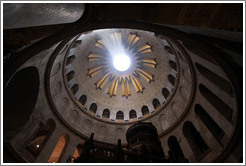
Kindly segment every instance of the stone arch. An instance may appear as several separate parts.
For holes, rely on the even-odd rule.
[[[186,121],[183,126],[183,133],[185,137],[193,152],[198,160],[202,157],[203,154],[209,150],[209,148],[208,146],[203,139],[200,134],[196,129],[192,123],[193,122],[187,121]]]
[[[129,113],[129,118],[132,119],[137,118],[137,114],[135,110],[131,110]]]
[[[144,107],[143,105],[141,109],[142,115],[145,115],[149,113],[150,112],[147,106],[145,104]]]
[[[200,64],[196,63],[195,65],[200,74],[208,80],[213,83],[228,94],[232,96],[233,96],[233,91],[231,86],[229,82],[223,78],[219,76],[205,67]]]
[[[79,102],[84,106],[86,104],[87,100],[87,96],[86,95],[82,95],[79,99]]]
[[[109,118],[110,116],[110,110],[108,109],[104,109],[103,112],[102,116],[106,118]]]
[[[169,64],[171,68],[177,71],[177,67],[175,62],[171,60],[169,60]]]
[[[196,114],[199,118],[212,134],[219,142],[222,138],[222,137],[224,134],[223,130],[219,127],[217,123],[213,120],[203,107],[199,104],[196,104],[195,107],[195,112]]]
[[[167,88],[163,88],[162,91],[162,93],[165,99],[167,99],[170,94],[169,90]]]
[[[188,161],[185,157],[177,139],[175,136],[170,136],[168,139],[169,152],[168,150],[169,158],[170,158],[172,163],[181,163],[188,162]]]
[[[116,144],[118,140],[121,139],[122,139],[122,138],[125,134],[122,128],[117,128],[115,132],[115,142]]]
[[[77,110],[72,110],[71,114],[72,120],[71,121],[72,123],[76,123],[79,117],[79,114]]]
[[[43,122],[42,124],[41,122],[40,124],[37,130],[36,130],[28,141],[26,146],[27,150],[34,156],[35,159],[38,156],[53,133],[55,129],[56,125],[55,121],[53,119],[49,119],[44,126]]]
[[[9,82],[7,86],[3,90],[3,99],[4,97],[3,104],[3,132],[4,134],[8,132],[16,133],[16,132],[20,131],[23,126],[27,123],[30,118],[31,114],[32,114],[36,104],[39,92],[39,87],[40,83],[39,74],[37,68],[36,68],[32,66],[20,70],[20,71],[16,72]]]
[[[122,111],[118,111],[116,115],[116,119],[120,119],[123,120],[124,118],[124,113]]]
[[[168,80],[174,87],[175,81],[175,77],[173,75],[169,74],[168,75]]]
[[[185,48],[186,48],[197,56],[205,60],[214,64],[216,64],[216,63],[209,55],[198,48],[196,47],[192,44],[188,42],[183,41],[182,43]]]
[[[83,149],[83,145],[84,144],[80,143],[76,146],[72,159],[71,160],[72,163],[74,163],[74,159],[78,159],[76,158],[80,157],[81,153],[82,155]]]
[[[231,108],[223,101],[218,97],[215,94],[202,84],[200,84],[199,87],[200,92],[209,103],[223,116],[229,121],[233,120],[232,119],[232,115],[233,111],[232,108]]]
[[[64,154],[68,144],[70,140],[70,139],[68,134],[62,134],[57,143],[48,161],[48,163],[54,163],[61,162],[62,158]]]
[[[92,131],[93,133],[92,128],[93,124],[94,125],[90,119],[86,119],[81,125],[84,125],[84,131],[85,135],[89,136]]]
[[[165,45],[164,48],[168,53],[173,54],[173,51],[171,47],[167,45]]]
[[[161,106],[160,101],[156,98],[154,98],[152,102],[153,105],[155,109],[156,109]]]
[[[89,111],[94,112],[92,113],[96,113],[97,109],[97,104],[96,103],[92,103],[90,106]]]
[[[74,84],[71,88],[71,92],[75,95],[78,91],[79,89],[79,85],[78,84]]]
[[[74,42],[73,43],[71,47],[72,48],[78,47],[78,46],[82,44],[82,40],[77,40]]]
[[[75,55],[72,55],[68,57],[67,60],[66,65],[68,65],[72,63],[75,58]]]
[[[75,72],[73,71],[68,72],[66,75],[67,79],[67,83],[68,82],[73,79],[73,78],[75,74]]]

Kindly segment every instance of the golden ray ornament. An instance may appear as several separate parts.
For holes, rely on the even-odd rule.
[[[91,53],[88,56],[88,61],[96,65],[88,69],[88,76],[93,77],[98,74],[101,75],[95,83],[97,89],[103,89],[108,82],[109,86],[107,92],[111,97],[116,95],[119,86],[121,85],[122,89],[122,96],[125,96],[127,98],[131,95],[130,86],[132,84],[137,93],[139,92],[143,93],[143,89],[145,88],[141,82],[139,78],[141,77],[149,83],[153,80],[153,74],[148,71],[148,68],[156,68],[157,63],[155,58],[148,57],[149,54],[152,53],[152,47],[149,43],[139,44],[138,43],[142,38],[136,34],[138,33],[129,33],[127,39],[123,41],[121,32],[112,32],[105,37],[108,39],[103,38],[96,41],[95,46],[100,51]],[[125,72],[117,72],[113,70],[110,60],[113,59],[109,49],[109,45],[114,46],[114,44],[122,45],[125,52],[129,55],[132,60],[132,68]],[[110,41],[110,44],[105,42]]]

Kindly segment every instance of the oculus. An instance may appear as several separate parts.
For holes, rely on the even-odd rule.
[[[122,96],[128,98],[131,94],[130,86],[133,86],[136,92],[139,93],[139,92],[143,93],[144,86],[140,80],[141,77],[149,83],[154,80],[153,77],[154,76],[150,71],[149,73],[149,68],[156,68],[157,63],[156,58],[152,58],[151,54],[153,53],[152,47],[149,43],[145,43],[141,42],[141,37],[136,33],[130,33],[126,36],[123,37],[121,31],[109,31],[105,30],[107,31],[102,31],[103,35],[98,37],[94,45],[96,47],[94,52],[91,52],[88,56],[88,61],[94,64],[94,66],[88,69],[88,74],[91,78],[97,75],[101,75],[100,76],[95,83],[97,89],[103,89],[107,85],[109,85],[107,92],[111,97],[116,95],[119,87],[121,87],[122,91]]]

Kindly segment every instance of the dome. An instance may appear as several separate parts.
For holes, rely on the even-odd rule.
[[[226,51],[214,40],[203,36],[199,38],[187,33],[162,25],[137,21],[111,21],[104,23],[100,21],[88,22],[88,24],[78,23],[68,31],[42,39],[36,44],[28,46],[23,52],[19,51],[22,58],[17,61],[8,61],[13,67],[6,66],[4,77],[4,117],[3,128],[4,144],[6,149],[12,149],[25,162],[66,162],[68,157],[78,157],[85,142],[94,133],[94,151],[106,155],[105,160],[110,161],[111,151],[120,138],[123,150],[128,148],[128,138],[134,136],[135,132],[140,130],[154,134],[158,143],[163,149],[165,157],[171,157],[170,161],[183,162],[231,162],[239,159],[241,155],[236,158],[225,158],[234,154],[233,147],[239,138],[238,134],[242,121],[242,99],[239,90],[241,86],[236,86],[240,79],[234,75],[234,69],[228,60],[223,57]],[[17,140],[25,140],[22,144]],[[19,115],[13,118],[12,114]]]

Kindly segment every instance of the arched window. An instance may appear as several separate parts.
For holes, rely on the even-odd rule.
[[[167,88],[163,88],[162,91],[162,93],[165,98],[166,100],[167,98],[170,94],[169,90]]]
[[[83,95],[79,98],[79,102],[84,106],[87,100],[87,96]]]
[[[171,47],[166,45],[165,47],[164,45],[164,48],[168,53],[173,54],[173,52],[171,48]]]
[[[14,136],[14,133],[18,132],[28,121],[35,107],[37,99],[39,92],[39,84],[40,86],[39,74],[37,68],[33,67],[27,67],[16,72],[9,82],[6,87],[3,91],[3,99],[4,97],[3,104],[3,134],[6,135],[5,133],[11,132],[11,135]]]
[[[231,86],[229,82],[223,78],[219,76],[213,72],[201,65],[197,63],[196,62],[196,67],[201,75],[207,79],[211,82],[213,83],[221,89],[227,93],[232,96],[233,95],[233,91]]]
[[[73,157],[71,161],[73,164],[74,160],[75,159],[76,159],[81,156],[83,149],[83,144],[78,144],[74,152]]]
[[[74,71],[70,71],[69,73],[67,73],[66,77],[67,75],[67,80],[68,82],[74,77],[75,73]]]
[[[203,123],[213,135],[219,142],[224,134],[224,132],[222,130],[217,124],[204,109],[201,105],[197,104],[195,106],[195,111],[196,115],[200,118]]]
[[[199,133],[191,122],[188,121],[184,123],[183,127],[183,131],[184,135],[188,142],[191,148],[199,161],[200,157],[201,159],[202,154],[204,154],[209,148]]]
[[[199,89],[201,93],[211,105],[213,105],[214,108],[220,112],[220,114],[224,116],[227,120],[231,121],[233,110],[224,102],[219,98],[211,91],[206,87],[204,85],[200,84],[199,87]]]
[[[50,163],[55,163],[60,162],[65,152],[67,146],[69,142],[69,136],[67,134],[63,134],[58,141],[48,161]]]
[[[129,113],[130,120],[131,119],[137,118],[137,115],[135,110],[131,110]]]
[[[89,109],[89,111],[94,112],[92,113],[96,113],[97,109],[97,104],[96,103],[92,103]]]
[[[175,81],[175,77],[173,75],[169,74],[168,76],[168,80],[174,87]]]
[[[149,113],[149,111],[148,107],[144,105],[141,110],[143,116],[144,115],[145,115]]]
[[[154,98],[152,102],[153,105],[155,109],[159,107],[160,105],[161,107],[161,105],[158,99]]]
[[[169,64],[172,69],[177,70],[177,67],[175,62],[171,60],[169,60]]]
[[[79,85],[78,84],[74,84],[71,88],[71,90],[74,95],[78,92],[79,88]]]
[[[188,162],[188,161],[185,157],[181,148],[179,145],[179,144],[175,136],[170,136],[168,139],[168,145],[170,150],[169,153],[169,157],[170,157],[172,161],[171,162],[179,163]]]
[[[182,45],[197,56],[198,56],[203,59],[214,64],[216,64],[216,62],[212,59],[210,55],[204,51],[202,51],[198,48],[194,46],[194,45],[189,42],[184,41],[183,40]]]
[[[109,118],[110,116],[110,110],[108,109],[104,109],[103,112],[102,116],[106,118]]]
[[[46,143],[53,132],[55,128],[56,125],[54,120],[50,119],[49,119],[46,124],[47,125],[40,124],[40,126],[39,128],[34,135],[28,142],[27,146],[26,146],[29,152],[31,152],[36,158],[41,151]]]
[[[124,113],[122,111],[118,111],[116,115],[116,119],[124,119]]]
[[[71,48],[74,48],[78,46],[82,43],[82,40],[77,40],[72,44]]]
[[[73,56],[69,56],[67,59],[66,65],[68,65],[72,63],[75,58],[75,55],[71,55]]]

